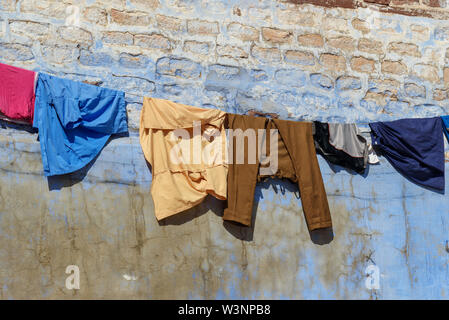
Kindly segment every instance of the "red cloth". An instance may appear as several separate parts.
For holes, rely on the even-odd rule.
[[[9,120],[28,123],[32,124],[33,120],[35,97],[35,81],[36,73],[32,71],[27,70],[7,65],[0,63],[0,117]]]

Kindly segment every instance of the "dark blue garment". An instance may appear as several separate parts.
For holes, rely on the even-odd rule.
[[[441,119],[442,117],[443,127],[443,132],[445,133],[446,137],[448,140],[449,143],[449,130],[448,132],[449,124],[449,116],[442,116]]]
[[[39,73],[36,92],[35,112],[33,126],[39,130],[39,136],[45,177],[50,176],[71,173],[84,167],[97,156],[112,134],[128,132],[126,106],[123,92],[113,90],[73,81],[59,78],[45,74]]]
[[[377,147],[397,171],[415,183],[428,188],[444,192],[445,187],[444,172],[444,139],[441,131],[442,121],[440,117],[435,118],[413,119],[405,119],[388,122],[379,122],[370,124],[371,130],[372,144]]]

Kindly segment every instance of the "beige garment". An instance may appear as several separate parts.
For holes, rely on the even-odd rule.
[[[224,128],[225,112],[214,109],[204,109],[172,102],[167,100],[145,97],[141,113],[140,128],[140,143],[146,159],[152,166],[152,179],[151,192],[154,203],[156,219],[160,220],[193,207],[203,201],[206,196],[210,194],[221,200],[226,199],[227,190],[226,133]]]

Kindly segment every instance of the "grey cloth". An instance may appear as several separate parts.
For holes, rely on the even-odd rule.
[[[363,136],[355,124],[323,123],[319,122],[315,122],[314,140],[317,151],[330,162],[355,171],[360,173],[364,172],[367,165],[369,156],[367,140]]]
[[[333,123],[329,125],[329,143],[336,148],[343,151],[352,157],[361,158],[367,159],[368,154],[367,150],[368,150],[366,139],[363,137],[355,124],[345,124]]]

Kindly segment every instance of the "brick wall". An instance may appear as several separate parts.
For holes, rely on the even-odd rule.
[[[256,3],[251,1],[127,0],[65,1],[0,0],[0,61],[77,80],[100,81],[102,86],[120,89],[126,91],[131,130],[137,130],[140,105],[143,95],[159,97],[203,107],[211,107],[242,113],[252,109],[278,113],[284,118],[363,122],[408,117],[447,114],[449,77],[449,21],[385,13],[381,12],[377,3],[371,8],[344,9],[264,0]],[[435,2],[425,1],[418,6],[435,7]],[[445,15],[448,11],[442,3],[437,11]],[[399,6],[414,6],[409,0]],[[79,10],[79,24],[75,18]]]

